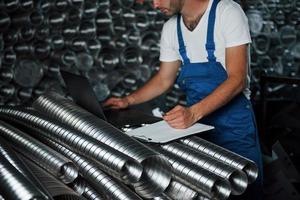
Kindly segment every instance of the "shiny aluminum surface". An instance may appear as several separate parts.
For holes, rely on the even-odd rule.
[[[88,200],[105,200],[105,198],[103,197],[98,193],[97,192],[95,189],[88,184],[86,184],[84,192],[82,195],[84,197]]]
[[[194,190],[193,190],[187,186],[177,181],[176,178],[173,178],[170,184],[166,190],[165,193],[166,194],[170,197],[175,200],[184,200],[191,199],[189,200],[195,199],[198,195],[198,193]]]
[[[157,153],[134,139],[124,134],[116,128],[79,107],[69,100],[64,98],[56,93],[52,92],[41,96],[33,103],[33,107],[41,112],[46,113],[52,118],[56,119],[85,134],[90,136],[135,159],[143,165],[143,172],[140,181],[134,184],[135,191],[142,196],[146,198],[151,198],[159,195],[166,189],[170,182],[171,178],[171,165]]]
[[[126,182],[133,183],[137,182],[141,176],[142,170],[142,166],[133,159],[106,145],[88,136],[79,133],[70,129],[65,128],[61,125],[55,123],[47,119],[35,110],[19,108],[19,109],[11,107],[12,108],[6,108],[0,107],[0,118],[10,120],[29,128],[37,128],[43,131],[39,132],[44,136],[50,138],[58,143],[62,143],[69,147],[73,151],[83,154],[92,158],[96,160],[101,168],[109,174]],[[30,134],[35,134],[35,131],[31,131]]]
[[[20,160],[18,156],[16,153],[11,147],[4,139],[4,138],[0,136],[0,153],[2,157],[3,157],[15,168],[25,177],[26,177],[28,181],[30,181],[32,185],[36,186],[38,188],[38,192],[40,192],[42,197],[43,196],[46,199],[52,199],[50,194],[48,192],[40,182],[28,168],[21,159]]]
[[[221,162],[218,160],[189,147],[185,145],[174,142],[174,143],[165,144],[161,146],[163,149],[173,154],[178,156],[183,159],[188,161],[219,176],[228,180],[231,186],[232,192],[232,194],[237,195],[239,195],[243,193],[246,189],[248,184],[248,180],[247,177],[243,171],[239,170]]]
[[[160,195],[161,196],[155,197],[152,199],[154,200],[171,200],[173,199],[166,194],[164,193]]]
[[[21,156],[20,157],[24,162],[31,170],[34,174],[41,182],[49,192],[53,198],[55,200],[85,200],[85,198],[80,196],[74,191],[56,178],[46,171],[25,157],[20,154],[17,154]]]
[[[0,121],[0,135],[7,140],[14,144],[14,148],[19,152],[25,155],[29,158],[61,180],[65,183],[69,183],[73,181],[78,175],[78,171],[74,164],[63,156],[54,151],[47,146],[41,143],[35,139],[21,131],[10,125],[4,122]]]
[[[39,138],[45,143],[46,143],[54,149],[61,153],[73,161],[78,167],[81,173],[86,179],[95,189],[98,193],[105,195],[106,199],[119,200],[132,200],[130,199],[142,200],[128,188],[103,172],[99,168],[94,162],[80,155],[73,152],[59,144],[52,141],[46,138]]]
[[[226,149],[209,142],[198,137],[189,137],[191,138],[181,139],[180,142],[203,153],[215,158],[231,166],[240,170],[244,171],[248,177],[248,180],[249,184],[254,182],[258,175],[258,169],[255,163],[252,161],[239,155],[232,152]]]
[[[173,176],[177,178],[177,180],[192,189],[213,199],[215,198],[220,200],[228,198],[231,192],[230,185],[228,181],[204,169],[173,154],[157,146],[155,149],[157,151],[166,157],[172,165],[173,169]]]
[[[6,145],[3,140],[3,138],[0,138],[0,193],[0,197],[5,198],[3,199],[24,200],[43,199],[47,199],[33,183],[24,176],[11,164],[7,158],[7,157],[11,155],[8,155],[6,149]]]
[[[0,151],[2,155],[3,156],[24,176],[30,181],[32,182],[32,184],[36,186],[43,195],[45,199],[52,199],[51,196],[46,189],[37,178],[30,170],[18,156],[16,153],[8,143],[1,137],[0,138]]]

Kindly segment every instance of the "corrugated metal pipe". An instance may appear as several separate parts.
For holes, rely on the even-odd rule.
[[[255,163],[252,161],[239,155],[232,152],[226,149],[214,144],[195,136],[189,138],[181,139],[180,142],[196,150],[222,161],[227,164],[231,166],[240,170],[244,171],[248,177],[248,180],[249,184],[254,182],[256,179],[258,175],[258,169]]]
[[[246,174],[242,171],[232,167],[227,164],[223,163],[219,160],[195,150],[185,145],[173,142],[175,143],[164,144],[164,145],[160,146],[165,150],[177,156],[194,164],[215,174],[229,181],[232,190],[232,194],[239,195],[243,193],[246,189],[248,184],[248,180]]]
[[[55,93],[51,92],[41,96],[33,103],[33,107],[39,111],[48,115],[52,118],[56,119],[85,134],[90,136],[139,161],[143,166],[143,172],[140,181],[134,184],[135,191],[144,198],[152,198],[160,195],[166,189],[170,182],[171,178],[171,165],[164,158],[154,151],[129,136],[126,135],[116,128],[104,121],[96,117],[90,113],[79,107],[71,101]]]
[[[43,131],[39,131],[44,137],[50,138],[56,142],[63,144],[75,152],[83,154],[92,158],[99,164],[99,167],[111,175],[122,180],[127,183],[136,183],[140,179],[142,172],[142,167],[137,161],[130,157],[88,136],[64,127],[63,125],[52,121],[48,119],[44,116],[36,111],[32,109],[19,108],[9,107],[0,107],[0,118],[3,119],[9,120],[22,125],[29,128],[37,128]],[[32,134],[36,133],[33,130],[31,133]]]
[[[68,159],[51,149],[47,146],[28,135],[24,133],[18,129],[0,120],[0,135],[11,143],[13,143],[15,149],[29,158],[48,171],[56,177],[57,177],[65,183],[69,183],[75,180],[78,175],[78,171],[75,165]]]
[[[6,150],[6,145],[4,142],[3,138],[0,138],[0,186],[1,184],[0,191],[0,197],[4,198],[5,199],[22,200],[47,199],[44,194],[42,194],[40,190],[29,180],[19,171],[13,166],[7,158],[7,156],[11,157],[10,156]]]

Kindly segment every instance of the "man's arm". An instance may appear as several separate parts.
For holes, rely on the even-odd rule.
[[[164,118],[168,123],[171,126],[175,128],[186,128],[190,126],[205,116],[211,113],[217,109],[223,106],[227,103],[234,97],[238,94],[243,91],[246,85],[247,69],[247,44],[243,45],[233,47],[226,48],[226,63],[228,78],[208,96],[201,101],[188,108],[181,106],[177,106],[166,114]]]
[[[152,99],[160,95],[170,88],[173,84],[176,78],[178,70],[182,62],[178,61],[173,61],[175,62],[161,62],[160,67],[160,69],[156,75],[151,79],[142,87],[136,91],[126,97],[122,98],[111,98],[107,100],[104,104],[104,106],[108,106],[112,108],[125,108],[131,105],[142,103]]]

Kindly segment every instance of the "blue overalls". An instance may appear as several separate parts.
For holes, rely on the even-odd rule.
[[[262,163],[259,142],[252,107],[250,102],[242,92],[227,104],[201,120],[202,123],[213,125],[215,129],[214,133],[210,133],[207,139],[214,143],[232,151],[249,159],[254,161],[257,165],[259,169],[259,176],[254,185],[261,188],[262,184]],[[207,35],[206,44],[206,49],[208,56],[208,62],[195,63],[191,63],[187,55],[180,24],[181,15],[178,15],[177,20],[177,33],[179,45],[179,52],[182,58],[183,62],[180,73],[177,79],[177,83],[185,93],[187,98],[187,105],[190,106],[199,102],[214,91],[214,90],[228,78],[227,73],[220,62],[217,62],[214,53],[215,49],[214,36],[214,29],[216,10],[219,0],[214,0],[209,14]]]

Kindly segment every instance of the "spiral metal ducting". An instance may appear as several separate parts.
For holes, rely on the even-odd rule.
[[[0,137],[0,154],[15,168],[34,185],[38,188],[40,193],[43,195],[45,199],[52,199],[51,196],[45,188],[40,182],[28,168],[21,159],[20,160],[16,153],[10,146],[3,138],[4,137]]]
[[[248,177],[248,180],[249,184],[254,182],[256,179],[258,175],[258,169],[255,163],[252,161],[239,155],[232,152],[226,149],[209,142],[198,137],[191,137],[189,138],[181,139],[180,142],[204,154],[206,154],[223,162],[231,166],[240,170],[244,171]]]
[[[0,183],[1,187],[0,191],[0,195],[3,199],[24,200],[44,199],[48,199],[32,182],[32,180],[27,179],[18,169],[13,166],[7,158],[10,158],[14,156],[14,155],[9,154],[7,150],[7,144],[5,144],[3,138],[0,138]]]
[[[207,155],[188,147],[185,145],[177,143],[168,143],[170,144],[165,144],[161,146],[163,149],[177,156],[194,164],[215,174],[229,181],[232,190],[232,194],[237,195],[239,195],[243,193],[246,189],[248,184],[248,180],[247,177],[243,171],[237,169],[223,163],[216,159],[212,158],[212,157]]]
[[[20,154],[17,154],[21,156],[20,157],[24,162],[31,170],[36,177],[40,180],[43,185],[47,190],[53,198],[55,200],[85,200],[85,198],[80,196],[74,191],[56,178],[46,171],[39,167],[39,166],[32,162],[28,159]]]
[[[81,174],[90,182],[97,192],[104,195],[107,199],[116,200],[134,200],[132,199],[141,200],[138,196],[129,189],[117,181],[107,175],[98,168],[93,162],[88,160],[88,159],[73,152],[59,144],[45,138],[39,138],[46,143],[54,149],[67,157],[73,161],[77,165],[79,169]]]
[[[133,183],[137,182],[140,177],[142,172],[142,166],[133,159],[106,145],[92,138],[74,131],[67,129],[62,126],[58,125],[50,120],[45,119],[41,114],[36,111],[31,109],[27,109],[8,108],[0,107],[0,117],[3,119],[8,119],[17,123],[21,124],[26,127],[33,128],[37,128],[43,131],[39,132],[44,136],[50,138],[56,142],[64,144],[74,151],[83,154],[92,158],[97,161],[97,162],[101,168],[111,175],[124,181],[129,183]],[[33,130],[31,133],[32,134],[36,133]]]
[[[195,199],[198,195],[198,193],[194,190],[177,181],[176,178],[172,178],[172,180],[170,184],[166,190],[165,193],[166,194],[170,197],[175,200],[184,200],[188,199],[190,200]]]
[[[29,136],[12,126],[4,122],[0,121],[0,133],[2,137],[14,144],[14,148],[18,149],[18,152],[22,153],[42,167],[57,177],[65,183],[69,183],[73,181],[78,175],[78,170],[72,162],[61,155],[58,154],[47,146],[41,143],[35,139]]]
[[[85,190],[86,184],[87,184],[83,177],[80,175],[71,183],[66,185],[71,188],[73,189],[71,190],[74,190],[77,194],[82,195],[83,195],[83,194]]]
[[[164,192],[163,194],[157,197],[153,198],[153,200],[171,200],[173,199],[166,194]]]
[[[77,106],[69,100],[55,93],[51,92],[46,95],[41,96],[33,103],[33,107],[41,112],[46,113],[52,118],[56,119],[85,134],[90,136],[135,159],[143,165],[143,172],[140,181],[134,184],[135,191],[142,196],[146,198],[152,198],[159,195],[166,189],[170,182],[171,178],[171,166],[167,161],[154,151],[132,138],[124,134],[119,130],[106,122],[98,118]]]
[[[194,164],[183,159],[178,156],[171,153],[157,146],[155,150],[165,156],[172,165],[173,169],[173,176],[180,182],[201,194],[203,194],[213,199],[226,199],[230,196],[231,190],[230,183],[226,180]]]
[[[88,184],[86,184],[85,189],[82,195],[84,197],[88,200],[105,200],[105,198],[103,197],[98,193],[97,192],[95,189]]]

